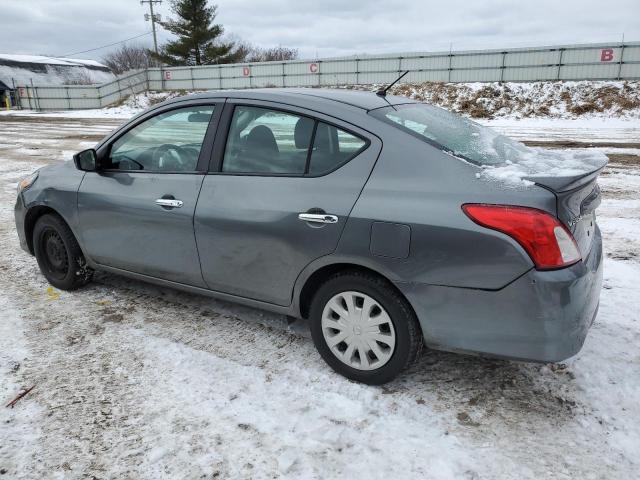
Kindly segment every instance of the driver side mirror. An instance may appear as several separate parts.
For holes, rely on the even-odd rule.
[[[73,156],[74,162],[77,169],[83,171],[98,171],[98,160],[96,151],[93,149],[88,149],[78,153]]]

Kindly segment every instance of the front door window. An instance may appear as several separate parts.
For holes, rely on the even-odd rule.
[[[108,163],[105,168],[109,170],[142,171],[147,172],[192,172],[196,170],[199,156],[206,132],[214,110],[213,106],[207,105],[176,109],[162,113],[151,118],[131,129],[113,143]]]

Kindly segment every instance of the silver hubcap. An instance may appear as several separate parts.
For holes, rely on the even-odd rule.
[[[346,365],[359,370],[373,370],[381,367],[391,359],[395,348],[395,332],[392,321],[387,313],[377,301],[365,294],[352,291],[346,291],[333,296],[324,307],[321,324],[324,338],[332,353]]]

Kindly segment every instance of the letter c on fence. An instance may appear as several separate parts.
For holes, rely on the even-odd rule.
[[[312,73],[317,73],[319,69],[319,65],[316,63],[311,63],[309,66],[309,71]]]
[[[600,61],[603,62],[608,62],[613,60],[614,54],[614,50],[610,48],[606,48],[608,49],[602,49],[601,52],[601,56]]]
[[[245,66],[244,68],[243,66],[243,76],[245,76],[245,77],[250,75],[250,68]]]

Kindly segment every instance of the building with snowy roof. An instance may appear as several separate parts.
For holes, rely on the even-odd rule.
[[[0,104],[3,108],[8,102],[15,105],[15,88],[32,85],[45,86],[68,85],[84,85],[105,83],[113,80],[115,76],[108,67],[94,60],[86,60],[29,55],[0,54]]]

